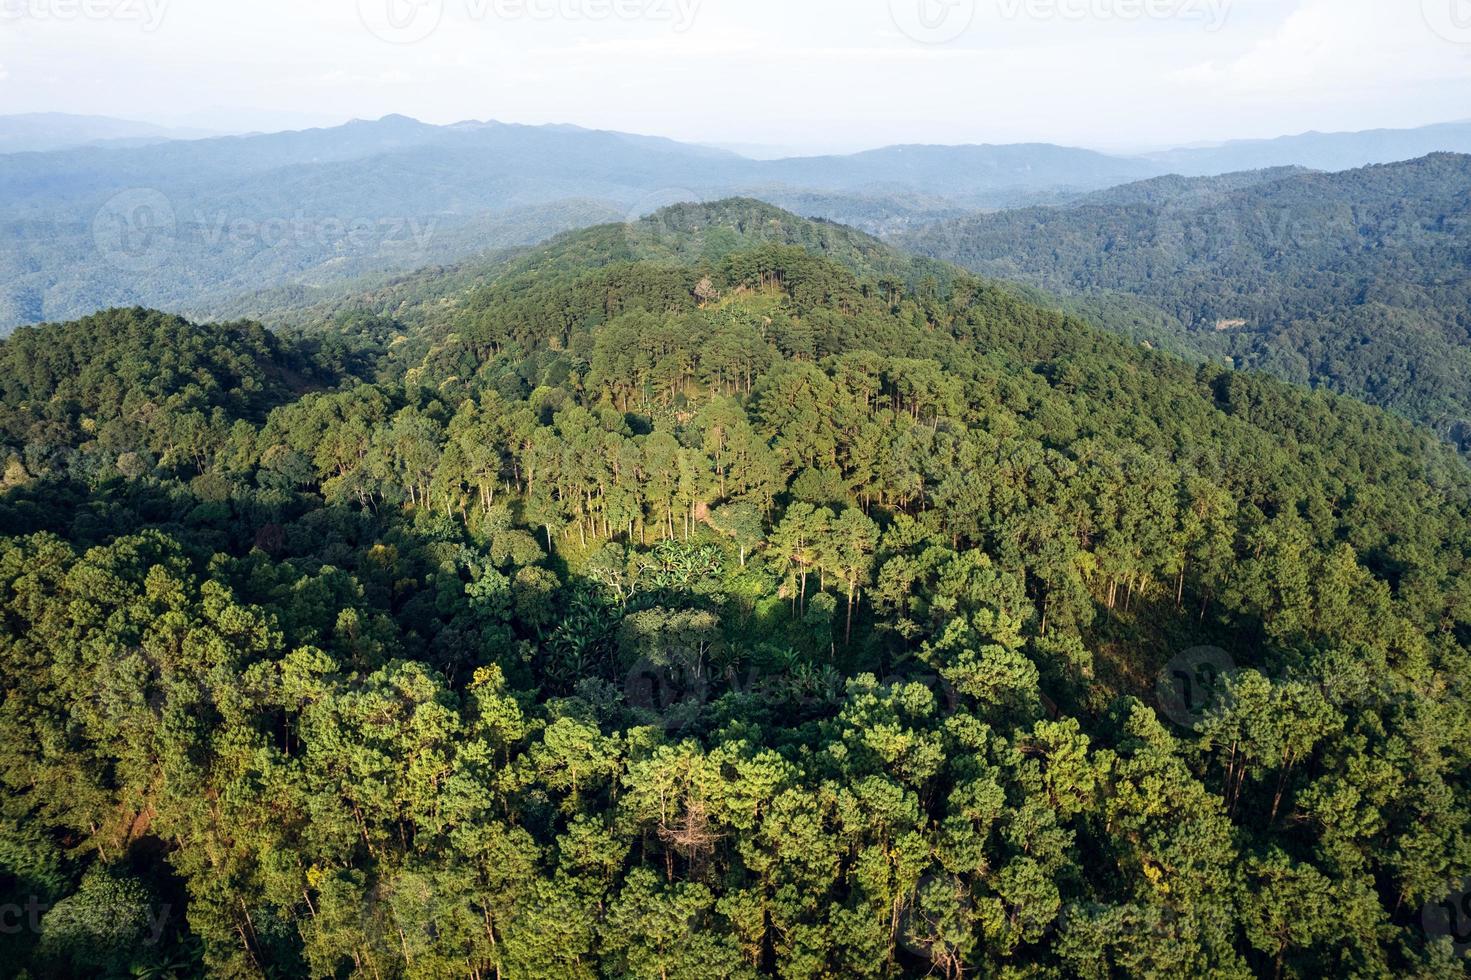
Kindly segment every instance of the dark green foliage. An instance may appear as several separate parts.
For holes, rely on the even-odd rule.
[[[1428,433],[1358,403],[1143,350],[966,277],[868,280],[806,244],[830,234],[787,217],[758,243],[709,245],[747,205],[733,202],[708,227],[687,211],[665,214],[666,255],[639,263],[600,228],[473,288],[417,286],[421,312],[393,322],[348,315],[314,327],[309,348],[238,327],[193,327],[139,312],[35,332],[91,331],[73,373],[84,375],[156,324],[242,349],[360,364],[372,378],[242,400],[225,381],[200,396],[223,426],[198,452],[139,464],[138,451],[68,430],[47,454],[27,454],[28,428],[10,428],[17,460],[1,503],[0,904],[45,903],[44,923],[5,953],[9,972],[409,977],[1443,975],[1460,967],[1419,916],[1470,873],[1466,671],[1471,668],[1471,471]],[[1156,688],[1185,651],[1210,644],[1235,665],[1194,717],[1173,716]],[[135,373],[120,411],[175,391],[164,372]],[[57,392],[67,381],[33,381],[3,351],[0,384]],[[114,404],[86,387],[68,403]]]
[[[1137,340],[1278,375],[1293,382],[1347,393],[1434,426],[1450,440],[1471,446],[1471,209],[1471,157],[1439,154],[1414,161],[1333,174],[1281,171],[1194,180],[1163,178],[1090,196],[1067,207],[1027,209],[990,214],[914,231],[903,240],[908,247],[991,276],[1014,279],[1075,297],[1074,308]],[[1147,308],[1121,302],[1118,293],[1143,301]]]

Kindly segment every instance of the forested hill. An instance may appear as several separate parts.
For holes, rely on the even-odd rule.
[[[732,252],[762,244],[793,245],[832,260],[864,279],[900,278],[913,283],[926,276],[949,280],[957,270],[948,264],[906,255],[872,236],[843,225],[819,219],[798,219],[794,214],[753,198],[733,198],[709,203],[684,203],[670,206],[630,224],[604,227],[593,232],[570,232],[532,251],[528,259],[509,268],[512,273],[534,271],[552,265],[589,265],[625,261],[690,263],[704,260],[718,262]]]
[[[416,318],[360,309],[278,338],[131,310],[24,334],[20,343],[69,351],[36,378],[13,340],[0,347],[7,485],[0,502],[0,904],[36,911],[37,925],[0,943],[4,975],[629,977],[1016,976],[1443,977],[1462,969],[1439,913],[1471,872],[1467,675],[1471,668],[1471,478],[1462,460],[1421,429],[1359,403],[1152,352],[968,278],[869,279],[801,244],[757,212],[764,241],[724,238],[723,224],[680,210],[659,219],[658,261],[605,260],[608,229],[564,240],[535,262],[419,299]],[[169,405],[214,339],[236,367],[224,391]],[[267,365],[283,359],[317,385],[272,385]],[[203,410],[186,453],[166,419]],[[41,424],[28,414],[42,398],[75,424]],[[176,333],[206,341],[195,353],[169,361]],[[234,398],[254,377],[270,396]]]
[[[1228,173],[1217,176],[1185,177],[1175,174],[1130,183],[1080,196],[1064,204],[1069,207],[1146,205],[1167,206],[1178,209],[1188,205],[1213,206],[1226,194],[1293,177],[1311,174],[1310,170],[1299,167],[1278,167],[1269,169]]]
[[[262,421],[269,411],[313,390],[325,389],[367,363],[359,345],[332,336],[307,340],[282,338],[249,321],[203,327],[172,315],[136,309],[107,311],[76,322],[18,329],[0,347],[0,400],[4,436],[13,453],[7,479],[26,474],[26,466],[49,469],[46,455],[52,448],[86,443],[114,454],[135,448],[140,440],[153,442],[169,465],[184,457],[202,461],[209,447],[237,420]]]
[[[288,397],[284,381],[290,366],[286,346],[274,335],[251,323],[204,328],[174,316],[144,310],[113,310],[71,323],[18,329],[0,349],[0,399],[11,412],[71,404],[92,415],[132,393],[152,399],[167,411],[186,403],[191,407],[226,409],[237,415],[259,414]]]
[[[675,267],[700,262],[717,265],[732,253],[768,244],[795,246],[839,264],[855,275],[887,290],[921,286],[932,291],[944,288],[962,271],[948,263],[910,255],[856,229],[819,219],[805,219],[753,198],[733,198],[713,202],[676,204],[632,222],[606,224],[561,234],[539,245],[360,285],[351,284],[319,291],[273,290],[220,303],[220,307],[236,314],[247,312],[275,324],[305,327],[334,319],[390,318],[417,330],[459,314],[466,303],[481,306],[500,303],[508,294],[564,283],[571,276],[638,262]]]
[[[1063,208],[1037,208],[978,216],[914,232],[901,240],[904,246],[990,276],[1015,279],[1052,290],[1097,297],[1119,292],[1148,302],[1165,316],[1141,319],[1133,309],[1114,320],[1132,336],[1192,353],[1235,359],[1237,365],[1354,395],[1437,426],[1465,445],[1471,438],[1471,318],[1471,156],[1440,154],[1419,160],[1335,174],[1297,173],[1222,190],[1219,180],[1179,181],[1173,194],[1166,183],[1151,182],[1131,199],[1122,191],[1105,192],[1098,202]]]
[[[1154,165],[1079,149],[1045,146],[894,147],[851,156],[765,161],[671,140],[563,126],[524,126],[482,121],[435,127],[398,115],[325,129],[183,141],[128,148],[89,147],[0,155],[0,328],[86,314],[105,305],[197,306],[223,294],[301,284],[322,286],[366,275],[458,262],[487,250],[535,243],[559,232],[648,211],[676,202],[764,190],[810,204],[813,213],[836,214],[881,226],[904,225],[909,215],[1001,204],[1036,192],[1083,192],[1155,174]],[[955,199],[914,205],[908,197],[942,194]]]

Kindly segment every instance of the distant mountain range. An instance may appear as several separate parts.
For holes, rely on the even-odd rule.
[[[99,193],[140,185],[187,194],[229,180],[237,198],[273,196],[330,210],[350,199],[390,213],[425,213],[425,208],[453,211],[508,203],[528,204],[596,191],[634,205],[651,191],[666,195],[721,193],[734,186],[760,186],[840,193],[920,193],[977,205],[1004,202],[1011,195],[1051,191],[1084,192],[1154,175],[1158,169],[1145,162],[1045,144],[1006,146],[898,146],[847,156],[755,161],[727,151],[658,138],[561,126],[532,127],[491,122],[430,126],[400,115],[326,129],[167,143],[128,149],[88,147],[0,160],[0,209],[7,211],[87,200]],[[390,197],[363,193],[364,177],[376,184],[402,179]],[[303,181],[312,183],[312,198],[297,194]],[[238,184],[268,175],[261,188]]]
[[[482,121],[435,127],[400,115],[335,127],[259,135],[180,140],[161,133],[70,121],[71,139],[89,138],[86,145],[0,156],[0,327],[80,316],[107,305],[138,304],[184,309],[249,290],[324,285],[363,275],[455,261],[496,248],[528,244],[570,228],[645,214],[671,204],[744,195],[881,234],[900,234],[980,210],[1077,201],[1092,192],[1160,177],[1171,164],[1194,171],[1248,150],[1266,165],[1319,165],[1329,157],[1339,162],[1466,138],[1471,126],[1284,140],[1178,152],[1187,156],[1124,157],[1053,145],[897,146],[845,156],[754,160],[729,151],[658,138],[561,126],[534,127]],[[0,118],[0,133],[40,129],[33,117]],[[103,132],[144,145],[117,144]]]
[[[1285,166],[1299,166],[1317,170],[1336,171],[1418,158],[1437,152],[1471,153],[1471,120],[1402,130],[1379,130],[1343,133],[1310,133],[1263,140],[1232,141],[1215,147],[1179,149],[1146,155],[1145,159],[1166,171],[1187,176],[1202,176]]]
[[[61,113],[33,113],[4,116],[0,116],[0,154],[52,151],[91,145],[123,146],[128,145],[142,145],[170,140],[202,138],[216,134],[206,130],[173,128],[143,122],[99,116],[76,115]]]

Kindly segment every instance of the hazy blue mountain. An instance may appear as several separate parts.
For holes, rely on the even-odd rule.
[[[262,184],[299,202],[302,181],[324,184],[330,209],[343,203],[337,188],[364,187],[356,197],[374,208],[383,202],[380,184],[403,180],[389,207],[400,212],[431,205],[483,204],[487,185],[499,204],[500,182],[522,178],[545,186],[542,198],[565,191],[565,181],[600,191],[723,193],[734,187],[763,186],[830,192],[899,192],[968,199],[1042,190],[1093,190],[1158,173],[1155,166],[1087,151],[1045,145],[896,147],[848,156],[756,161],[726,151],[656,138],[559,126],[536,127],[472,122],[437,128],[399,115],[327,129],[204,140],[127,149],[90,148],[0,159],[0,209],[11,211],[79,202],[104,191],[140,186],[213,192],[215,184],[229,180],[241,196],[262,191],[239,186],[240,180],[263,176]]]
[[[407,269],[537,240],[570,227],[645,214],[668,205],[752,192],[815,216],[846,220],[872,231],[894,232],[987,206],[1096,189],[1149,173],[1147,165],[1085,151],[1045,146],[899,147],[846,157],[757,161],[723,150],[648,137],[562,126],[535,127],[484,122],[432,127],[401,115],[338,127],[122,148],[87,147],[0,157],[0,274],[0,327],[85,314],[102,306],[137,303],[191,309],[208,299],[289,285],[323,285],[351,276]]]
[[[428,144],[437,139],[448,138],[453,130],[426,125],[404,117],[392,116],[373,122],[358,121],[334,128],[228,137],[130,148],[92,147],[0,158],[0,208],[49,207],[87,199],[89,195],[122,188],[149,186],[173,192],[182,187],[205,187],[246,176],[293,166],[320,166]]]
[[[203,130],[171,128],[148,123],[109,117],[60,113],[29,113],[0,116],[0,154],[52,151],[90,145],[119,146],[125,144],[150,144],[169,140],[201,138],[212,134]]]
[[[1192,185],[1162,175],[1163,163],[1050,145],[898,146],[845,156],[755,160],[724,150],[658,138],[561,126],[525,126],[482,121],[435,127],[400,115],[328,128],[128,146],[106,144],[0,157],[0,327],[80,316],[107,305],[140,304],[188,309],[251,289],[327,285],[350,277],[406,270],[539,240],[580,224],[636,217],[671,204],[746,195],[879,234],[898,234],[983,209],[1086,202],[1093,192],[1149,178],[1160,180],[1119,193],[1183,201],[1184,187],[1204,199],[1249,181],[1277,179],[1287,171]]]
[[[926,145],[896,146],[845,156],[796,158],[769,162],[763,169],[768,179],[798,186],[830,188],[840,190],[903,190],[962,199],[981,195],[1042,190],[1093,190],[1159,174],[1159,166],[1141,161],[1109,156],[1092,151],[1045,144],[932,146]]]
[[[1471,120],[1402,130],[1386,129],[1346,133],[1310,133],[1263,140],[1232,141],[1215,147],[1179,149],[1147,155],[1145,159],[1171,172],[1192,176],[1287,166],[1298,166],[1327,171],[1339,171],[1376,164],[1410,160],[1438,152],[1471,153]]]

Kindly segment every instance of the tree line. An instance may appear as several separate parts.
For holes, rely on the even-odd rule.
[[[36,975],[582,976],[1273,975],[1441,976],[1461,970],[1455,938],[1425,927],[1470,871],[1465,730],[1471,479],[1434,436],[1357,403],[1142,350],[972,279],[865,278],[804,247],[683,242],[662,262],[629,262],[605,229],[563,241],[531,265],[400,318],[369,308],[279,334],[126,310],[22,335],[28,356],[0,353],[7,489],[0,505],[0,615],[4,615],[0,881],[15,908],[45,908],[6,950],[8,972]],[[1220,646],[1240,668],[1206,683],[1184,716],[1160,699],[1190,649]]]

